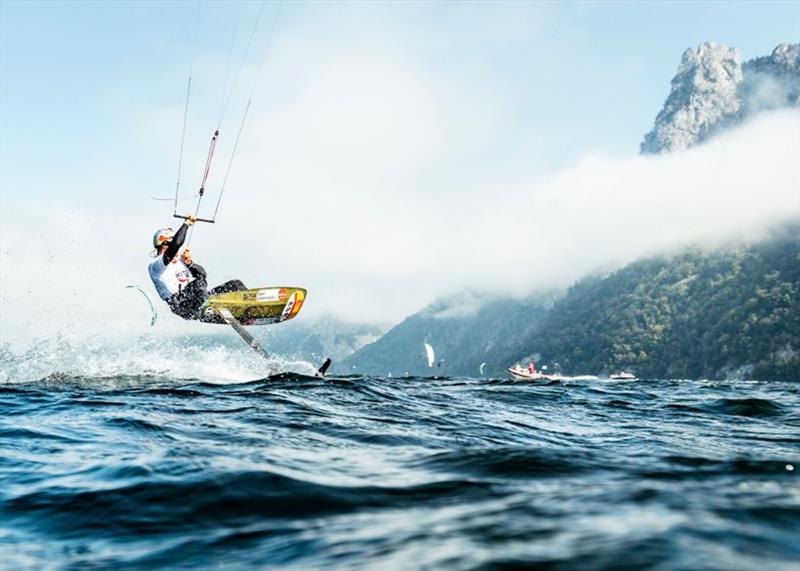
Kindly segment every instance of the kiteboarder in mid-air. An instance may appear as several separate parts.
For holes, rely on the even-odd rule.
[[[230,280],[208,291],[206,271],[193,261],[189,249],[184,247],[190,227],[197,222],[215,223],[233,161],[257,85],[257,79],[265,61],[269,44],[267,40],[260,60],[236,135],[231,138],[233,145],[211,218],[198,218],[215,151],[219,138],[225,112],[236,89],[231,90],[226,97],[228,79],[224,81],[223,97],[224,103],[210,142],[202,177],[196,197],[195,215],[181,216],[177,211],[181,195],[181,177],[188,112],[192,80],[191,65],[186,87],[173,215],[185,221],[176,232],[171,228],[162,228],[153,235],[154,260],[148,265],[148,272],[159,295],[176,315],[188,320],[196,320],[208,324],[227,324],[255,351],[266,359],[271,358],[244,326],[280,323],[296,317],[304,303],[307,292],[304,288],[281,286],[264,287],[250,290],[239,280]],[[252,41],[256,37],[262,12],[267,3],[263,2],[256,18],[242,57],[242,69],[250,51]],[[317,376],[323,376],[330,365],[328,358],[317,371]],[[281,4],[279,3],[271,26],[274,30]],[[157,314],[150,302],[152,312],[151,325],[155,323]],[[238,71],[230,83],[235,87],[238,80]],[[235,36],[237,19],[235,15],[233,32]]]
[[[163,228],[157,231],[153,238],[154,254],[156,258],[148,267],[149,274],[159,295],[175,314],[185,319],[198,319],[199,310],[209,295],[246,290],[246,286],[239,280],[231,280],[207,291],[206,271],[198,264],[193,262],[189,249],[181,250],[189,227],[196,223],[197,217],[189,214],[176,233],[170,228]]]

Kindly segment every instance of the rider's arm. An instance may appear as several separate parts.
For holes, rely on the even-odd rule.
[[[177,255],[185,240],[186,234],[189,226],[184,222],[175,234],[163,256],[163,261],[165,266],[170,264],[173,258]]]
[[[194,278],[203,278],[203,279],[207,278],[206,272],[202,266],[193,262],[188,265],[188,267]]]

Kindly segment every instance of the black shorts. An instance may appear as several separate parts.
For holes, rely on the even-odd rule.
[[[207,291],[207,283],[205,278],[197,278],[184,287],[181,291],[170,298],[167,303],[175,314],[185,319],[198,319],[200,308],[208,297],[210,295],[240,291],[247,289],[245,285],[239,280],[231,280]]]

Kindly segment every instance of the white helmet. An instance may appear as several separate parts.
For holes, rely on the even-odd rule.
[[[156,250],[161,247],[164,243],[169,242],[173,239],[174,235],[174,230],[171,228],[164,228],[157,230],[153,237],[153,246]]]

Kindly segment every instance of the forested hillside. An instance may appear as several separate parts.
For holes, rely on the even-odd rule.
[[[745,247],[712,251],[693,249],[672,257],[659,257],[636,262],[608,276],[587,278],[574,285],[550,311],[540,328],[527,339],[529,353],[540,353],[544,361],[558,362],[567,373],[596,373],[628,368],[640,375],[676,378],[700,378],[743,377],[800,380],[800,255],[797,226],[785,227],[763,242]],[[509,361],[524,356],[508,352]]]

